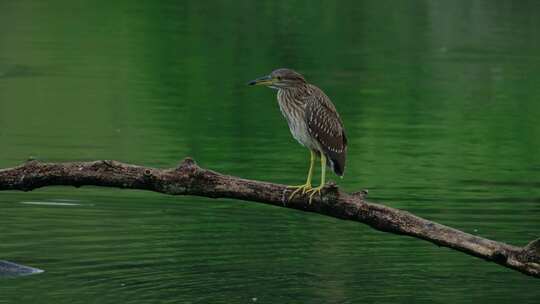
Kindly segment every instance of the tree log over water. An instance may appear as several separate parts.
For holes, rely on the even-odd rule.
[[[315,196],[310,205],[306,196],[298,195],[292,201],[287,200],[292,191],[284,185],[245,179],[227,175],[199,167],[192,159],[187,158],[176,168],[162,169],[139,166],[108,160],[88,162],[44,163],[33,160],[14,168],[0,169],[0,190],[16,190],[29,191],[41,187],[57,185],[81,187],[87,185],[122,188],[148,190],[171,195],[190,195],[214,198],[229,198],[257,202],[321,214],[345,220],[361,222],[381,231],[410,236],[421,239],[496,263],[534,277],[540,278],[540,239],[531,242],[522,248],[472,235],[419,217],[407,212],[367,201],[363,192],[350,194],[342,191],[334,184],[325,185],[322,197]]]

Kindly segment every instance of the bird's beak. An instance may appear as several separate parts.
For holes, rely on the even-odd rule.
[[[268,75],[256,79],[249,82],[248,85],[270,85],[274,83],[274,78],[273,78],[269,75]]]

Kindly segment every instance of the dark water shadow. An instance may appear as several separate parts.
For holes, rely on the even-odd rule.
[[[19,64],[0,64],[0,79],[7,78],[31,77],[41,76],[45,75],[44,71],[40,68]]]

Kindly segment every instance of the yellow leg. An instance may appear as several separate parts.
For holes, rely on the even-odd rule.
[[[289,201],[293,199],[293,198],[298,192],[302,191],[302,194],[304,194],[310,190],[312,189],[311,180],[312,180],[313,170],[315,160],[316,156],[314,152],[310,150],[311,156],[310,161],[310,165],[306,182],[305,184],[297,186],[289,186],[289,188],[297,189],[289,196]]]
[[[313,197],[316,193],[320,193],[318,194],[321,195],[321,191],[325,185],[325,180],[326,162],[326,158],[324,154],[322,152],[321,154],[321,182],[319,186],[308,190],[305,192],[307,193],[311,192],[309,200],[310,205],[311,204]]]

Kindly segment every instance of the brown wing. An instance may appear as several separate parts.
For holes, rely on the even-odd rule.
[[[313,92],[306,99],[306,112],[305,119],[310,135],[316,138],[328,160],[328,165],[337,175],[342,176],[344,172],[347,149],[347,140],[341,119],[330,99],[319,89],[313,86]]]

